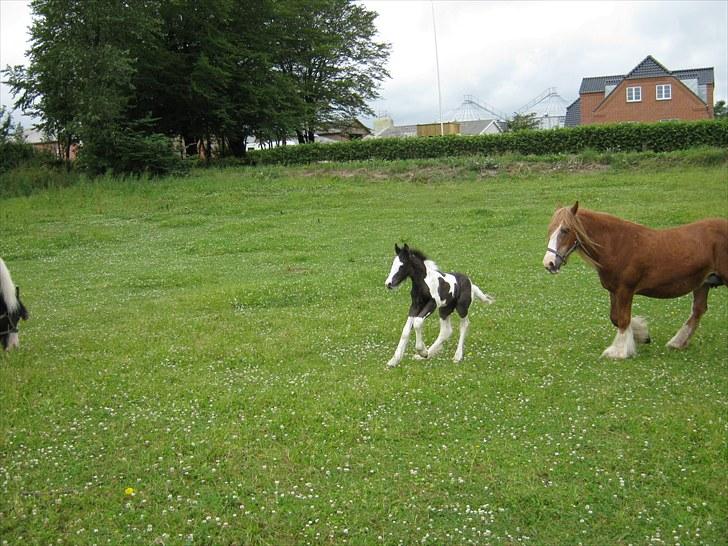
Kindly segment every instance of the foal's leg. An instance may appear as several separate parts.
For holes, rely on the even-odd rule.
[[[416,354],[415,357],[427,358],[428,354],[428,349],[424,342],[423,335],[423,324],[426,317],[418,317],[413,317],[413,325],[415,332],[416,337],[415,350]]]
[[[447,316],[440,318],[440,331],[438,337],[432,345],[427,353],[427,357],[430,358],[440,352],[444,343],[448,340],[452,333],[451,316],[449,313]]]
[[[404,355],[405,351],[413,325],[414,317],[410,316],[409,315],[405,324],[398,344],[394,354],[387,364],[388,367],[396,367]]]
[[[423,333],[423,324],[425,320],[436,308],[436,303],[431,299],[416,315],[413,319],[413,326],[415,330],[416,338],[416,342],[415,349],[416,353],[415,358],[419,357],[424,359],[428,357],[428,349],[424,342]]]
[[[465,338],[469,328],[469,320],[467,316],[461,316],[459,328],[460,335],[457,348],[455,354],[452,361],[457,363],[463,360],[463,356]]]
[[[630,291],[624,290],[620,290],[616,293],[610,292],[611,309],[610,314],[611,322],[619,329],[612,344],[602,354],[603,357],[619,359],[628,358],[636,354],[635,340],[631,322],[631,308],[633,295]]]
[[[709,289],[708,284],[704,284],[693,291],[693,298],[692,312],[689,318],[671,340],[667,344],[668,347],[675,349],[682,349],[687,347],[692,336],[697,328],[701,318],[707,309],[707,300]]]

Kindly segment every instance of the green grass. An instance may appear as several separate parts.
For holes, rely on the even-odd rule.
[[[573,202],[654,226],[670,226],[728,212],[726,161],[704,164],[630,157],[610,165],[475,159],[201,171],[179,180],[89,182],[0,201],[1,253],[21,288],[32,320],[22,325],[20,350],[0,356],[0,537],[9,544],[538,544],[724,544],[728,533],[727,427],[728,289],[711,291],[710,308],[688,350],[672,352],[664,346],[688,316],[691,299],[663,300],[635,299],[634,311],[649,318],[653,341],[626,362],[598,358],[615,334],[608,318],[608,297],[593,271],[575,257],[558,277],[547,275],[542,266],[548,220],[556,204]],[[435,360],[413,361],[413,342],[398,369],[386,371],[410,305],[407,287],[390,294],[383,287],[396,241],[422,248],[445,269],[464,271],[498,300],[491,306],[474,306],[463,364],[453,365],[454,337]],[[425,328],[428,345],[437,335],[437,320],[431,317]]]

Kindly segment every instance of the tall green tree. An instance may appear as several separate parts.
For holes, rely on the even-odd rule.
[[[273,34],[281,37],[276,52],[275,68],[288,78],[295,90],[292,105],[296,133],[300,142],[313,142],[315,129],[363,114],[373,114],[368,102],[377,97],[379,84],[389,75],[385,66],[389,56],[390,45],[375,40],[376,28],[374,22],[377,14],[349,0],[301,0],[294,2],[280,2],[275,4],[276,16],[272,29]]]
[[[16,106],[30,112],[40,119],[39,128],[49,135],[56,137],[61,144],[63,157],[68,158],[72,142],[83,141],[85,147],[93,147],[95,142],[101,150],[107,146],[113,133],[123,124],[126,109],[133,95],[132,76],[134,72],[134,57],[131,51],[132,47],[140,48],[149,41],[154,27],[155,18],[149,16],[158,8],[155,0],[138,0],[89,2],[84,0],[34,0],[31,4],[34,16],[31,28],[30,63],[28,67],[18,66],[6,69],[5,75],[16,97]]]

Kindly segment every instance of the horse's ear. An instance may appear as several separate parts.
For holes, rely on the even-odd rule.
[[[403,249],[405,252],[409,253],[410,251],[409,247],[407,243],[405,243]]]
[[[394,246],[395,252],[395,254],[399,254],[401,250],[397,243],[396,242]]]
[[[19,286],[16,286],[16,298],[18,303],[20,307],[20,315],[23,320],[28,320],[29,318],[29,314],[27,310],[20,300],[20,290]]]
[[[578,199],[571,208],[572,215],[573,213],[575,216],[578,210],[578,208],[579,204]]]

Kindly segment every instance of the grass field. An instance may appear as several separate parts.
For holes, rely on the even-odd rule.
[[[506,167],[481,159],[199,171],[184,179],[155,181],[99,181],[0,201],[0,252],[21,288],[32,319],[22,325],[20,350],[0,356],[0,536],[3,544],[575,544],[725,544],[728,539],[728,289],[711,290],[708,311],[689,349],[679,353],[664,347],[689,314],[691,298],[664,301],[636,298],[634,311],[649,318],[653,342],[628,361],[606,361],[598,357],[615,335],[608,317],[608,298],[593,270],[574,257],[559,276],[547,275],[542,266],[548,220],[556,204],[574,202],[656,227],[672,226],[702,217],[728,215],[728,165],[724,159],[711,166],[672,162],[670,154],[625,168],[583,163],[513,162]],[[452,364],[456,338],[432,361],[412,360],[414,339],[400,367],[386,371],[410,305],[408,287],[390,294],[383,286],[397,241],[421,248],[444,269],[463,271],[498,301],[492,306],[473,305],[464,362]],[[428,345],[437,335],[437,318],[430,318],[425,328]]]

